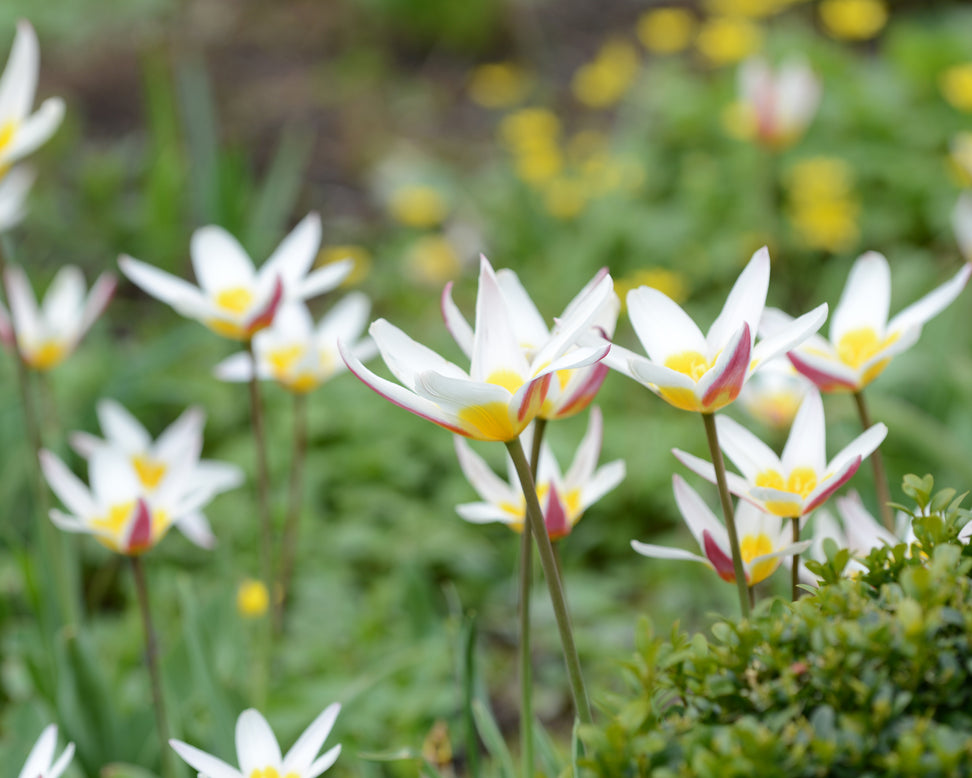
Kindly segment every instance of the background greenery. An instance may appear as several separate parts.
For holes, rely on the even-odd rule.
[[[63,262],[79,264],[91,279],[124,252],[188,277],[188,238],[195,227],[216,222],[236,233],[259,262],[304,212],[318,209],[326,222],[324,259],[352,250],[360,261],[356,285],[373,297],[375,309],[418,339],[459,359],[438,319],[438,294],[446,280],[457,278],[459,303],[471,311],[477,253],[517,272],[549,318],[604,264],[620,283],[658,283],[708,324],[751,251],[767,242],[774,261],[770,303],[798,313],[825,299],[834,305],[852,260],[863,250],[881,250],[892,264],[895,311],[952,275],[961,260],[948,223],[958,192],[968,181],[948,153],[955,133],[972,129],[968,105],[941,90],[945,72],[972,59],[969,9],[950,3],[896,4],[887,25],[868,41],[850,42],[828,36],[815,4],[706,3],[685,5],[699,30],[710,30],[724,13],[759,30],[759,48],[775,61],[800,54],[824,80],[823,105],[803,140],[775,155],[730,136],[724,116],[734,96],[734,62],[712,57],[695,31],[681,53],[646,50],[639,3],[363,0],[351,2],[14,2],[0,8],[2,51],[21,16],[37,26],[43,51],[41,95],[62,94],[69,102],[66,123],[34,162],[41,169],[27,221],[12,236],[13,251],[40,290]],[[420,751],[437,722],[444,721],[462,772],[463,645],[476,622],[479,682],[503,733],[515,740],[515,536],[504,528],[464,525],[452,507],[474,497],[457,468],[448,435],[387,404],[347,375],[311,395],[311,445],[296,590],[269,679],[257,672],[259,626],[236,611],[237,586],[257,570],[257,524],[252,486],[222,496],[208,509],[220,546],[208,554],[173,535],[148,556],[174,734],[231,759],[233,721],[244,706],[260,706],[286,746],[329,701],[345,704],[332,741],[346,744],[333,775],[416,775],[417,761],[362,761],[358,752]],[[18,765],[44,723],[54,720],[79,747],[72,773],[93,775],[111,761],[158,768],[134,593],[127,566],[87,538],[71,539],[83,562],[84,625],[76,635],[40,619],[49,569],[29,545],[38,519],[11,360],[0,365],[8,400],[0,409],[0,496],[7,507],[0,561],[0,725],[7,762]],[[618,666],[633,644],[637,617],[648,612],[659,630],[705,627],[713,610],[733,614],[732,589],[701,568],[639,558],[629,548],[631,538],[690,546],[671,498],[672,446],[703,453],[703,428],[620,375],[610,375],[599,401],[607,420],[603,459],[626,458],[629,478],[590,512],[561,547],[570,603],[595,703],[622,686]],[[67,457],[66,430],[96,430],[96,399],[113,396],[157,434],[191,403],[208,411],[205,455],[254,468],[245,388],[217,383],[209,371],[234,347],[125,284],[79,352],[44,381],[45,445]],[[970,483],[970,307],[964,297],[926,328],[919,346],[893,363],[870,392],[873,414],[891,427],[884,451],[894,485],[904,472],[935,472],[942,483]],[[537,711],[563,755],[569,739],[569,707],[551,612],[537,589]],[[291,401],[283,391],[267,387],[271,465],[281,519],[289,464]],[[852,402],[838,395],[827,399],[829,449],[835,451],[857,433]],[[587,422],[578,418],[550,430],[554,448],[567,461]],[[868,472],[854,479],[873,509]],[[485,73],[476,66],[500,61],[507,76]],[[635,341],[623,320],[618,341]]]

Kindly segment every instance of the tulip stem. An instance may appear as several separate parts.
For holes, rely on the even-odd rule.
[[[882,520],[885,527],[888,531],[894,533],[894,521],[889,486],[881,452],[879,448],[875,448],[870,457]],[[853,394],[862,426],[865,431],[871,427],[872,423],[863,394],[863,390],[857,390]]]
[[[582,724],[591,724],[593,719],[574,640],[562,582],[558,573],[551,542],[546,529],[533,478],[519,437],[505,443],[521,483],[526,505],[527,518],[535,539],[548,588],[561,642],[576,713]]]
[[[170,756],[168,728],[161,681],[161,676],[158,664],[158,652],[157,639],[151,616],[147,580],[142,562],[141,556],[135,555],[130,557],[146,644],[145,656],[150,678],[153,701],[163,774],[169,776],[173,776],[173,763]]]
[[[532,685],[531,640],[530,597],[532,587],[533,545],[531,526],[530,521],[525,521],[521,534],[519,590],[520,664],[521,704],[520,719],[522,771],[524,778],[528,778],[533,775],[534,767]],[[535,484],[537,476],[540,452],[547,421],[538,417],[535,421],[530,461],[530,470]]]
[[[252,423],[255,443],[257,486],[261,526],[260,559],[261,575],[268,590],[273,624],[277,623],[277,612],[279,605],[273,573],[272,550],[273,536],[269,497],[269,479],[264,421],[259,383],[257,362],[251,339],[245,345],[251,361],[251,376],[249,384]]]
[[[795,554],[792,558],[791,579],[792,601],[795,602],[799,599],[799,576],[800,554]],[[800,542],[800,534],[799,517],[791,517],[792,537],[792,542],[795,544]]]
[[[731,497],[727,484],[725,464],[719,444],[717,430],[713,413],[702,413],[709,447],[713,463],[725,521],[727,527],[733,564],[734,575],[738,591],[743,618],[748,618],[751,610],[751,597],[745,574],[735,522]]]
[[[302,481],[307,449],[307,399],[305,393],[295,393],[293,407],[294,422],[293,433],[293,448],[290,477],[288,509],[285,521],[282,544],[280,577],[281,595],[280,607],[275,613],[276,617],[275,628],[278,633],[282,631],[283,625],[284,613],[294,572],[302,499]]]
[[[69,565],[61,538],[48,515],[50,510],[47,487],[40,466],[40,453],[42,449],[42,434],[31,384],[31,371],[26,363],[14,328],[12,347],[14,351],[19,394],[21,399],[26,436],[31,452],[31,471],[33,476],[37,510],[39,514],[39,543],[42,555],[54,568],[55,597],[61,617],[72,633],[79,623],[78,587],[72,585],[68,578]],[[6,255],[10,249],[6,242],[0,242],[0,274],[6,274]]]

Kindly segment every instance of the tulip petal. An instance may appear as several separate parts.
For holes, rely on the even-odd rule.
[[[513,329],[521,348],[532,351],[539,349],[547,340],[550,334],[546,324],[535,304],[526,291],[515,272],[509,269],[502,269],[496,272],[496,277],[506,303]]]
[[[331,731],[342,707],[337,703],[332,703],[320,714],[315,719],[300,736],[284,758],[281,772],[285,775],[294,772],[302,776],[306,774]]]
[[[626,463],[622,460],[616,460],[602,466],[591,476],[581,488],[580,509],[582,511],[601,499],[605,495],[617,487],[626,476]]]
[[[510,524],[523,522],[523,518],[514,516],[495,505],[485,502],[460,504],[456,506],[457,514],[466,521],[477,524],[496,523]]]
[[[664,559],[700,562],[712,569],[712,564],[706,557],[681,549],[653,544],[649,544],[632,540],[631,545],[636,552],[646,557]]]
[[[823,473],[826,467],[825,420],[822,400],[818,391],[811,390],[806,393],[794,420],[781,457],[781,462],[784,473],[789,473],[797,467],[809,467],[816,473]]]
[[[53,97],[45,100],[36,112],[24,120],[15,133],[10,143],[0,153],[3,164],[8,165],[23,158],[41,146],[52,136],[59,126],[63,118],[65,110],[65,103],[61,98]]]
[[[211,310],[208,302],[199,289],[188,282],[124,254],[118,261],[119,267],[127,278],[148,294],[168,304],[181,314],[192,318],[205,319]]]
[[[788,357],[796,370],[811,381],[823,392],[829,392],[843,389],[852,391],[858,389],[861,378],[858,371],[853,370],[838,360],[823,355],[802,350],[788,352]]]
[[[579,445],[573,461],[568,470],[565,479],[566,484],[580,484],[590,478],[596,467],[601,450],[603,435],[603,417],[599,408],[593,407],[591,411],[586,432]]]
[[[767,295],[770,272],[770,260],[768,250],[765,246],[756,251],[735,282],[719,315],[711,327],[706,338],[707,349],[705,353],[712,355],[728,346],[724,345],[733,337],[744,324],[748,325],[747,331],[750,335],[749,345],[751,349],[756,332],[755,328],[760,319]]]
[[[788,352],[802,344],[812,348],[812,344],[822,345],[828,352],[832,350],[826,340],[822,338],[810,339],[813,334],[817,332],[827,318],[828,306],[824,303],[798,318],[778,327],[772,336],[764,337],[753,349],[751,369],[755,369],[759,366],[779,355]],[[766,320],[765,312],[761,322]]]
[[[329,292],[337,287],[346,279],[353,269],[354,265],[353,260],[348,260],[332,263],[313,271],[291,288],[285,288],[287,300],[307,300]]]
[[[339,744],[330,749],[326,752],[309,767],[307,773],[301,778],[316,778],[328,769],[335,763],[341,752],[342,746]]]
[[[469,376],[475,381],[489,381],[493,376],[513,373],[522,379],[528,372],[528,364],[520,348],[511,326],[509,311],[492,267],[485,257],[481,257],[479,285],[476,303],[476,314],[473,349]]]
[[[454,441],[456,454],[462,471],[469,482],[482,499],[488,503],[496,505],[504,503],[516,504],[520,495],[498,476],[493,471],[481,456],[475,453],[462,436],[455,436]]]
[[[241,713],[237,721],[235,733],[236,750],[240,765],[240,771],[246,776],[250,776],[255,769],[262,770],[269,766],[279,768],[282,761],[281,753],[276,737],[263,715],[257,710],[250,708]]]
[[[0,117],[5,121],[10,119],[20,122],[28,115],[34,100],[39,69],[39,46],[35,31],[28,21],[22,20],[18,24],[13,44],[0,81]]]
[[[201,775],[207,778],[244,778],[242,773],[225,762],[201,750],[181,741],[170,739],[169,744],[181,758]]]
[[[740,471],[747,481],[755,481],[759,474],[769,470],[781,471],[784,467],[773,450],[755,435],[739,423],[727,416],[720,415],[715,418],[720,448]]]
[[[44,778],[53,760],[56,747],[57,733],[57,726],[52,724],[45,727],[29,754],[20,773],[20,778]]]
[[[150,435],[137,419],[119,403],[110,399],[104,399],[97,402],[96,411],[102,431],[109,442],[127,454],[134,454],[147,451],[152,443]]]
[[[191,511],[178,518],[175,522],[176,527],[189,541],[203,549],[210,550],[216,546],[216,539],[209,523],[204,514],[199,511]]]
[[[191,237],[190,252],[194,273],[199,286],[207,296],[212,296],[223,290],[236,287],[252,288],[256,286],[256,275],[252,261],[237,239],[223,228],[215,225],[208,225],[196,230]]]
[[[721,409],[737,398],[749,372],[752,337],[748,323],[744,323],[726,345],[713,366],[700,378],[695,392],[701,396],[704,412],[710,412]]]
[[[102,273],[96,280],[88,294],[82,313],[81,334],[87,331],[101,315],[111,300],[117,287],[117,279],[112,273]]]
[[[442,357],[436,352],[412,339],[401,330],[383,319],[378,319],[369,326],[369,333],[377,345],[384,361],[393,375],[407,387],[414,389],[419,373],[431,371],[457,379],[470,380],[462,369]]]
[[[450,280],[443,290],[440,302],[441,312],[447,328],[459,347],[468,358],[472,357],[474,342],[474,331],[453,300],[452,293],[453,284]]]
[[[295,290],[297,284],[309,280],[306,276],[312,265],[320,247],[322,232],[320,216],[314,211],[305,216],[279,244],[261,268],[258,274],[261,280],[278,277],[282,279],[285,287],[288,291]],[[345,275],[352,269],[353,261],[346,260],[325,267],[336,267],[346,264]]]
[[[949,281],[943,284],[914,303],[908,306],[892,318],[887,327],[887,334],[892,335],[909,329],[913,327],[920,327],[942,311],[955,300],[965,287],[972,273],[972,264],[966,263]]]
[[[706,339],[695,323],[678,304],[657,289],[643,286],[630,291],[627,296],[627,306],[631,323],[650,360],[662,367],[668,357],[685,352],[696,352],[707,356]]]
[[[843,448],[840,452],[831,459],[827,467],[827,472],[834,472],[843,468],[847,462],[856,458],[866,458],[881,444],[887,435],[888,429],[885,424],[879,422],[873,425]]]
[[[871,251],[862,255],[854,262],[840,299],[832,315],[830,330],[830,342],[838,344],[847,332],[863,328],[870,328],[880,337],[884,334],[888,319],[891,288],[890,268],[886,259],[881,253]]]
[[[824,503],[830,496],[848,481],[857,471],[861,463],[861,458],[857,457],[843,463],[839,469],[833,470],[831,474],[824,478],[821,482],[805,499],[803,513],[807,514]]]
[[[724,526],[720,523],[704,500],[679,475],[673,475],[672,480],[674,494],[677,506],[682,516],[699,545],[703,548],[704,536],[708,533],[724,545],[728,543],[728,535]]]
[[[67,467],[60,458],[46,450],[42,450],[39,455],[40,462],[43,473],[52,490],[61,502],[74,514],[81,516],[93,516],[97,511],[97,506],[88,489]]]

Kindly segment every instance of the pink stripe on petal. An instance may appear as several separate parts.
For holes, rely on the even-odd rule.
[[[555,418],[565,418],[584,410],[592,401],[600,389],[609,371],[609,367],[602,362],[596,364],[591,368],[588,376],[559,408],[555,412]]]
[[[556,540],[569,534],[572,528],[562,501],[555,485],[551,484],[544,518],[546,529],[551,540]]]
[[[131,525],[127,541],[124,548],[126,554],[134,555],[142,553],[152,546],[152,516],[147,504],[143,498],[139,498],[133,510],[135,515]]]
[[[707,557],[720,578],[728,582],[735,582],[735,575],[733,561],[717,544],[710,533],[707,530],[703,532],[703,549]]]
[[[284,288],[282,279],[279,275],[275,280],[273,292],[271,297],[266,307],[252,318],[246,326],[246,332],[250,336],[267,327],[272,323],[277,310],[283,298]]]
[[[735,400],[742,387],[748,372],[751,349],[751,335],[748,323],[744,323],[742,328],[743,332],[731,357],[726,364],[721,375],[716,378],[702,399],[702,406],[707,409],[717,403],[722,407]]]
[[[862,458],[858,456],[849,464],[844,472],[828,482],[827,487],[810,502],[805,505],[803,513],[806,515],[827,500],[833,493],[847,482],[856,472],[862,462]]]
[[[791,351],[787,355],[796,370],[814,383],[821,391],[830,392],[842,389],[856,390],[856,385],[839,376],[824,371],[807,363],[795,352]]]
[[[517,411],[517,417],[518,421],[523,422],[529,413],[531,408],[538,408],[546,398],[552,373],[548,373],[539,378],[531,380],[529,389],[524,394],[523,399]]]

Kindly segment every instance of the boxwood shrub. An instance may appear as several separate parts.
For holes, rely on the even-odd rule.
[[[581,761],[581,773],[617,778],[625,776],[698,776],[705,778],[768,776],[972,776],[972,549],[957,538],[969,516],[951,489],[932,495],[932,478],[908,477],[904,489],[918,504],[911,512],[916,542],[874,550],[865,561],[867,570],[852,580],[841,576],[849,555],[828,542],[826,562],[814,568],[825,582],[794,604],[777,598],[760,603],[749,620],[721,619],[711,627],[711,637],[674,632],[667,641],[655,636],[647,620],[640,624],[636,654],[624,667],[631,692],[608,699],[596,725],[580,731],[588,754]]]

